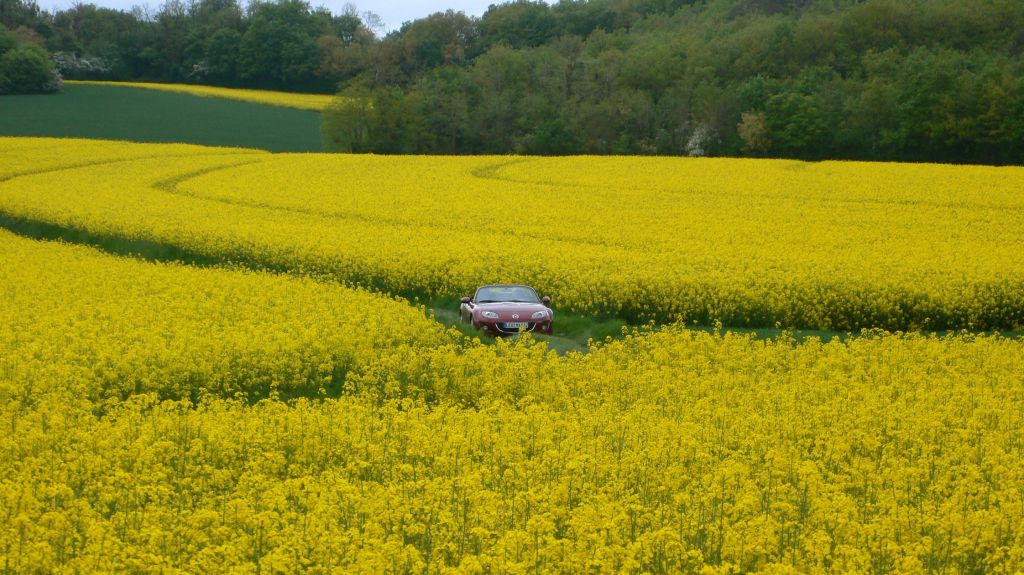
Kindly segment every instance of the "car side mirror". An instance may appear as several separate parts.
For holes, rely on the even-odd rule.
[[[471,298],[469,297],[465,297],[461,298],[461,303],[465,304],[469,304],[471,302]]]
[[[552,299],[548,296],[544,296],[541,300],[544,305],[546,305],[550,304],[551,300]]]

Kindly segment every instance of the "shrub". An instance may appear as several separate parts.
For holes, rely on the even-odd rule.
[[[60,90],[61,80],[45,50],[33,44],[23,44],[6,51],[0,57],[0,94],[21,94],[54,92]]]

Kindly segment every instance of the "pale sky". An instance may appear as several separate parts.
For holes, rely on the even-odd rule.
[[[388,2],[365,0],[361,2],[354,0],[307,0],[313,7],[324,6],[336,14],[341,13],[348,2],[354,4],[359,12],[371,11],[380,16],[384,22],[387,31],[392,31],[400,27],[403,22],[421,18],[433,13],[450,9],[464,12],[469,15],[479,16],[483,14],[489,5],[501,3],[506,0],[407,0]],[[134,5],[148,5],[151,12],[157,12],[163,0],[36,0],[43,10],[68,9],[77,2],[95,4],[102,7],[128,10]],[[243,6],[247,4],[247,0],[239,0]]]
[[[464,12],[468,15],[481,16],[490,4],[501,4],[505,0],[405,0],[393,2],[353,2],[360,12],[369,11],[376,13],[384,20],[387,30],[393,30],[399,28],[403,22],[421,18],[433,13],[450,9]],[[323,4],[334,12],[340,10],[346,0],[324,0]],[[318,5],[315,0],[310,4]]]

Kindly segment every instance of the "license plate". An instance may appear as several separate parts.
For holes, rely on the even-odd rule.
[[[507,322],[503,325],[507,329],[516,329],[523,328],[528,326],[528,322]]]

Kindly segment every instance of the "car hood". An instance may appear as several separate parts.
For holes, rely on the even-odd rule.
[[[495,302],[491,303],[476,304],[474,310],[486,311],[490,311],[498,313],[501,320],[514,321],[529,321],[532,314],[538,311],[545,310],[551,311],[547,307],[540,303]],[[511,317],[518,314],[518,318]]]

